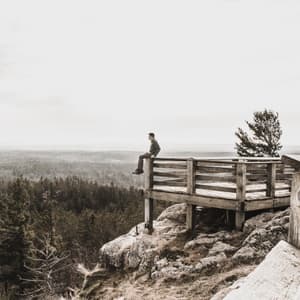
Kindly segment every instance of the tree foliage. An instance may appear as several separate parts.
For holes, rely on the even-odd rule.
[[[21,281],[28,287],[20,295],[29,299],[42,299],[50,296],[53,297],[64,291],[64,282],[60,279],[64,279],[64,275],[68,270],[69,266],[66,262],[69,253],[59,253],[53,244],[51,234],[45,234],[44,238],[35,238],[36,242],[32,246],[29,253],[26,257],[26,261],[24,264],[27,273],[25,277],[21,277]]]
[[[278,157],[282,146],[280,142],[280,139],[282,135],[282,131],[279,118],[279,114],[270,110],[259,111],[254,113],[252,122],[246,121],[250,132],[247,132],[240,127],[235,134],[239,140],[236,144],[236,149],[239,156],[260,157],[269,156],[274,157]]]
[[[42,178],[38,181],[30,181],[23,178],[19,178],[11,182],[0,182],[0,299],[3,293],[2,287],[6,286],[6,291],[15,291],[16,299],[22,295],[21,300],[26,296],[41,299],[46,294],[62,294],[77,283],[81,283],[81,279],[76,270],[77,263],[82,263],[91,269],[97,263],[99,250],[103,244],[126,232],[143,220],[143,198],[139,190],[135,188],[126,188],[113,185],[101,185],[93,181],[86,180],[76,177],[68,177],[64,179],[60,178],[50,179]],[[156,215],[163,208],[156,205]]]
[[[0,271],[0,282],[4,282],[6,289],[14,290],[16,295],[22,292],[23,287],[19,279],[20,276],[25,276],[26,272],[24,265],[25,259],[30,247],[30,237],[29,224],[30,220],[29,207],[29,196],[27,190],[29,186],[28,181],[20,178],[9,184],[5,192],[1,192],[0,199]]]

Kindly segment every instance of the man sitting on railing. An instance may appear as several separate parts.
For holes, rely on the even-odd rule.
[[[160,147],[158,143],[155,138],[155,134],[153,133],[149,133],[148,135],[149,141],[150,139],[151,144],[149,152],[139,156],[138,165],[137,169],[132,173],[138,175],[143,173],[143,160],[146,158],[156,157],[159,153],[160,151]]]

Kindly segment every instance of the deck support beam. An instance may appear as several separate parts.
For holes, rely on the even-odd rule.
[[[152,198],[151,198],[146,197],[144,201],[144,219],[145,227],[148,231],[149,234],[152,234],[153,230],[154,207],[154,202]],[[146,192],[150,191],[153,187],[153,160],[152,158],[148,158],[145,162],[145,190]]]

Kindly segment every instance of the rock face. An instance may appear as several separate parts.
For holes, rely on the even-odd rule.
[[[243,240],[242,247],[233,255],[233,260],[237,262],[255,263],[259,263],[261,259],[265,257],[278,242],[278,241],[287,239],[288,228],[289,224],[289,209],[284,211],[275,214],[267,213],[259,215],[251,219],[246,222],[244,230],[247,235],[248,232],[248,236]]]
[[[137,270],[141,273],[148,271],[149,267],[154,263],[154,258],[169,245],[181,235],[185,234],[185,212],[186,208],[184,204],[179,204],[167,208],[158,218],[154,223],[155,232],[151,235],[147,234],[142,223],[133,228],[130,232],[106,244],[100,249],[99,260],[101,264],[110,269]]]
[[[200,211],[197,235],[192,238],[186,234],[185,219],[186,208],[185,204],[176,204],[166,209],[157,219],[154,223],[154,234],[148,235],[144,230],[144,224],[140,224],[124,235],[106,244],[100,249],[99,258],[99,266],[107,272],[106,276],[102,276],[101,283],[93,281],[91,285],[85,277],[85,285],[88,289],[82,288],[81,296],[86,299],[135,299],[209,299],[220,290],[226,295],[226,288],[239,278],[248,275],[255,267],[279,241],[287,238],[289,215],[288,210],[271,213],[264,213],[256,216],[246,221],[244,227],[244,232],[227,229],[223,227],[213,231],[209,230],[210,226],[204,222],[206,210]],[[161,292],[154,295],[153,285]],[[95,278],[92,271],[89,276]],[[142,283],[142,289],[138,286]]]
[[[237,300],[241,299],[248,300],[254,300],[259,299],[270,300],[274,299],[281,300],[289,299],[294,300],[300,299],[300,250],[296,248],[284,241],[281,241],[274,247],[264,260],[250,275],[237,285],[235,285],[231,292],[223,300]]]

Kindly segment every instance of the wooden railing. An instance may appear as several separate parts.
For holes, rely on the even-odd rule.
[[[151,231],[153,228],[153,199],[177,202],[183,202],[187,204],[187,227],[190,229],[194,228],[195,211],[196,205],[224,209],[228,211],[235,211],[235,220],[236,228],[241,229],[245,219],[245,212],[249,211],[279,207],[283,207],[289,205],[289,200],[292,178],[295,171],[294,167],[276,158],[235,158],[161,158],[147,159],[146,163],[145,178],[145,189],[146,193],[145,204],[145,226]]]
[[[226,159],[206,158],[192,158],[188,159],[184,158],[154,158],[151,164],[151,188],[155,190],[166,190],[192,194],[197,194],[205,196],[211,196],[232,199],[242,202],[247,199],[264,198],[268,197],[272,198],[281,194],[290,192],[291,181],[294,170],[292,166],[283,165],[280,159],[268,158],[230,158]]]

